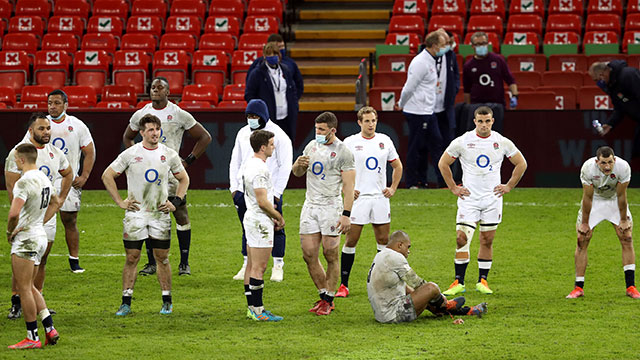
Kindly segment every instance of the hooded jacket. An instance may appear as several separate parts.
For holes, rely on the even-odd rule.
[[[621,60],[614,60],[609,62],[608,66],[611,70],[606,91],[611,98],[614,108],[614,112],[607,122],[610,126],[614,127],[623,119],[624,115],[627,115],[640,124],[640,70],[633,67],[629,67],[625,61]]]

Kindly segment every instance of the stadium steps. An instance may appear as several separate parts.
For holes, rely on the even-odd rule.
[[[332,1],[304,0],[296,10],[296,21],[292,26],[292,40],[288,45],[290,56],[296,61],[305,80],[305,90],[300,102],[300,111],[310,111],[341,110],[346,111],[353,110],[355,106],[355,81],[358,75],[358,69],[361,59],[366,58],[375,51],[375,45],[384,43],[393,2],[388,0]]]

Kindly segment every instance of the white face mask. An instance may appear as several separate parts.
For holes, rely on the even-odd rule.
[[[260,126],[260,119],[258,118],[247,118],[248,125],[249,125],[251,129],[258,129]]]
[[[326,144],[328,140],[327,137],[327,135],[316,134],[316,141],[320,144]]]

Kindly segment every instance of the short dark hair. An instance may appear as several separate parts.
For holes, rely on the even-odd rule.
[[[426,48],[430,48],[434,45],[438,45],[439,44],[442,37],[441,33],[437,31],[434,31],[430,33],[425,37],[425,46]]]
[[[60,95],[62,98],[64,103],[68,103],[68,97],[66,93],[62,90],[61,89],[57,89],[55,90],[54,90],[48,94],[48,98],[55,95]]]
[[[275,136],[272,132],[265,130],[256,130],[251,133],[250,138],[250,144],[252,148],[255,153],[259,152],[262,146],[266,146],[269,144],[269,140]]]
[[[35,164],[35,163],[37,159],[37,149],[33,144],[29,143],[25,143],[18,145],[16,148],[16,152],[22,156],[24,156],[26,160],[30,163]]]
[[[40,118],[46,119],[48,120],[47,116],[45,113],[41,112],[36,112],[32,113],[28,121],[28,126],[29,128],[34,124],[37,119],[42,119]]]
[[[599,147],[596,152],[596,157],[599,161],[600,158],[607,158],[611,156],[615,156],[614,151],[611,147],[607,146],[601,146],[603,147]]]
[[[157,76],[152,79],[152,82],[156,80],[160,80],[164,82],[168,85],[169,85],[168,79],[165,77],[161,76]]]
[[[140,119],[139,126],[140,130],[144,131],[146,128],[146,123],[147,125],[149,123],[159,125],[157,126],[161,128],[162,124],[161,125],[161,121],[159,118],[152,114],[146,114]]]
[[[336,115],[331,112],[324,112],[317,116],[315,120],[315,124],[324,123],[326,123],[329,128],[336,128],[337,130],[338,121]]]
[[[284,41],[283,37],[279,34],[277,33],[276,33],[269,35],[269,37],[267,38],[267,42],[284,42]]]
[[[493,118],[493,113],[492,109],[488,106],[483,106],[485,105],[478,107],[474,112],[474,118],[478,115],[491,115]]]

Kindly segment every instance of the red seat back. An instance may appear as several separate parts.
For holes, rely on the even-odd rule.
[[[127,34],[139,34],[137,33],[151,34],[158,38],[160,37],[163,28],[161,18],[156,16],[130,16],[127,22],[126,31]]]
[[[43,35],[45,26],[43,19],[37,16],[14,16],[9,20],[8,33],[30,33],[34,34],[40,39]]]
[[[163,23],[166,18],[167,12],[167,5],[164,1],[150,0],[135,0],[132,5],[131,10],[131,16],[143,16],[158,17]]]
[[[546,91],[520,91],[518,98],[518,110],[555,110],[556,106],[556,95],[554,92]]]
[[[414,33],[389,33],[386,38],[385,44],[390,45],[408,45],[410,48],[410,54],[416,54],[421,43],[420,38]]]
[[[417,15],[396,15],[391,18],[389,25],[389,32],[402,33],[414,33],[420,37],[421,40],[424,35],[425,31],[425,26],[423,18]]]
[[[267,41],[269,34],[259,33],[250,33],[241,35],[238,46],[238,50],[251,50],[255,49],[258,50],[262,50]]]
[[[118,38],[121,38],[124,28],[124,24],[121,18],[116,16],[94,16],[89,19],[87,29],[87,33],[107,33],[112,34]]]
[[[518,14],[534,14],[544,18],[545,8],[545,3],[541,0],[512,0],[510,3],[509,13],[511,17],[512,16]]]
[[[119,102],[124,102],[131,106],[135,106],[137,102],[136,91],[135,87],[127,85],[108,85],[103,87],[101,97],[102,101]]]
[[[152,34],[133,34],[127,33],[123,35],[121,43],[121,50],[140,50],[144,51],[148,53],[152,53],[155,51],[157,42]]]
[[[207,9],[205,3],[199,0],[173,0],[171,3],[170,16],[194,16],[198,17],[201,23],[205,21],[205,13]]]
[[[248,16],[244,22],[244,33],[279,33],[279,26],[277,18],[273,16]]]
[[[547,60],[545,54],[512,54],[507,58],[507,62],[509,67],[511,71],[532,71],[541,72],[546,70],[546,62]]]
[[[253,0],[249,2],[247,9],[247,16],[273,16],[277,18],[280,23],[282,23],[283,13],[283,8],[281,0]]]
[[[87,1],[83,0],[56,0],[54,8],[54,16],[78,16],[82,18],[86,22],[89,16],[91,6]]]
[[[543,34],[542,33],[542,19],[539,15],[533,14],[515,14],[510,16],[508,21],[507,28],[507,32],[533,32],[539,35]]]
[[[180,16],[170,16],[167,20],[165,32],[168,33],[178,33],[187,34],[191,35],[195,40],[199,39],[202,25],[200,20],[197,16],[191,15],[184,15]]]
[[[38,16],[44,19],[48,19],[51,12],[51,4],[46,0],[18,0],[15,6],[15,16],[29,15],[33,15]]]
[[[222,33],[229,34],[236,38],[236,43],[239,35],[240,29],[240,24],[238,19],[234,17],[230,16],[225,16],[220,15],[216,16],[210,16],[206,19],[204,33]]]
[[[42,50],[61,50],[65,51],[69,53],[75,53],[78,49],[78,45],[79,41],[73,34],[65,33],[49,33],[44,35],[42,43]]]
[[[93,5],[93,9],[92,16],[115,16],[120,18],[124,21],[128,17],[129,7],[128,3],[123,0],[96,0]]]
[[[547,86],[570,86],[578,88],[583,86],[583,78],[582,73],[577,72],[555,71],[547,71],[543,73],[542,81],[542,85]]]
[[[587,110],[607,110],[613,108],[613,105],[610,98],[603,90],[596,86],[582,86],[578,91],[578,101],[580,105],[580,109]]]
[[[188,85],[184,87],[182,95],[182,101],[206,101],[215,106],[218,104],[218,89],[215,85],[207,84],[195,84],[191,85]]]
[[[470,8],[470,15],[495,15],[499,16],[504,19],[505,15],[505,3],[501,0],[472,0]]]
[[[593,14],[588,16],[586,22],[585,31],[612,31],[616,33],[616,34],[620,34],[621,28],[621,21],[619,16],[614,14]]]
[[[463,18],[457,15],[433,15],[429,20],[428,32],[434,31],[440,28],[444,28],[446,30],[458,35],[460,37],[462,37],[464,30],[464,23]]]
[[[378,111],[394,111],[394,106],[400,98],[400,93],[403,87],[374,87],[369,90],[369,105]]]
[[[550,14],[547,19],[546,32],[570,32],[581,33],[582,23],[580,16],[573,14]],[[573,0],[564,0],[567,1],[575,1]]]
[[[584,9],[583,0],[550,0],[549,2],[548,9],[549,15],[556,14],[572,14],[582,16]]]
[[[539,50],[539,38],[537,34],[533,32],[508,32],[505,36],[504,40],[504,44],[517,45],[535,45],[535,51],[538,52]]]
[[[163,35],[161,39],[160,46],[160,50],[183,50],[190,54],[195,51],[196,44],[196,40],[192,35],[188,34],[173,33],[169,33]]]
[[[420,16],[425,19],[429,18],[428,17],[428,3],[424,0],[395,0],[393,7],[392,15],[416,15]]]
[[[48,26],[48,33],[69,33],[74,35],[79,40],[80,40],[84,31],[86,20],[84,20],[79,16],[70,16],[67,15],[63,16],[53,16],[49,19]]]
[[[95,107],[97,102],[96,92],[92,87],[86,86],[74,85],[76,86],[66,86],[61,89],[67,94],[69,107]]]
[[[478,31],[491,32],[496,33],[501,39],[503,32],[503,25],[502,20],[499,16],[493,15],[475,15],[470,17],[467,26],[467,32],[474,32]]]

